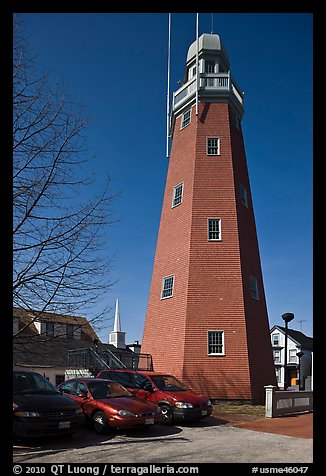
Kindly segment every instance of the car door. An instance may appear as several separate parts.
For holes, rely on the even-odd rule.
[[[149,400],[153,399],[152,398],[153,388],[151,381],[145,376],[141,374],[133,374],[133,384],[134,388],[133,392],[136,397],[144,399]]]
[[[84,396],[88,394],[88,390],[87,387],[83,382],[75,381],[72,381],[65,383],[60,386],[60,390],[67,396],[73,400],[80,405],[85,413],[88,413],[89,409],[89,405],[85,405],[87,404],[87,400]]]
[[[76,402],[81,406],[83,410],[86,415],[91,416],[94,405],[94,401],[92,397],[86,384],[82,382],[78,382],[75,388],[74,389],[75,394],[73,395]]]

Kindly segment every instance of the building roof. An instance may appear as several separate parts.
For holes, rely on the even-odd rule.
[[[313,338],[308,336],[307,336],[300,331],[299,331],[289,328],[288,331],[288,336],[298,343],[302,348],[309,351],[313,351]],[[272,327],[271,332],[275,330],[276,328],[280,330],[284,333],[285,333],[285,327],[277,325],[276,325]]]
[[[199,52],[203,50],[221,51],[227,60],[227,53],[220,39],[219,35],[215,34],[211,34],[203,33],[198,39],[198,50]],[[196,56],[196,47],[197,41],[195,40],[190,46],[188,50],[187,59],[187,63],[194,57]]]
[[[79,339],[53,338],[45,336],[37,336],[18,336],[13,339],[13,366],[22,366],[58,367],[67,368],[68,362],[68,351],[89,348],[94,348],[93,342],[85,338]],[[116,349],[113,345],[107,344],[99,343],[97,349],[99,354],[108,349],[120,358],[122,352],[127,355],[131,355],[134,353],[128,349],[121,351],[121,349]]]
[[[47,312],[29,311],[19,308],[13,308],[13,317],[19,319],[21,325],[29,325],[24,331],[13,339],[13,362],[14,366],[55,367],[59,367],[66,368],[68,363],[68,351],[94,347],[95,341],[97,345],[97,351],[100,353],[108,349],[119,357],[122,354],[134,354],[130,349],[125,350],[117,349],[111,344],[102,343],[86,318],[78,316],[72,316]],[[37,322],[52,322],[62,324],[73,324],[81,328],[81,335],[79,339],[66,338],[62,336],[54,337],[48,336],[44,334],[40,335],[33,321],[37,315]]]
[[[42,322],[51,322],[63,324],[73,324],[81,328],[81,331],[89,338],[93,340],[95,339],[99,340],[99,338],[87,319],[85,317],[77,316],[72,316],[47,312],[32,311],[28,311],[20,308],[13,308],[13,317],[18,318],[23,326],[28,325],[28,326],[24,332],[26,334],[35,335],[39,334],[33,321]],[[37,317],[35,320],[35,315]]]

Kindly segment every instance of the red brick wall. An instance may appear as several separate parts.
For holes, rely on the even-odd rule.
[[[154,370],[174,373],[194,389],[215,398],[258,399],[263,393],[263,385],[275,384],[275,374],[272,360],[267,315],[261,273],[259,255],[246,161],[241,132],[230,123],[228,104],[224,103],[199,104],[199,114],[197,118],[193,106],[191,124],[180,131],[180,116],[176,121],[159,231],[142,346],[142,351],[153,354]],[[207,330],[224,330],[225,356],[210,356],[207,352]],[[207,238],[207,218],[220,218],[222,222],[222,241],[210,242]],[[175,274],[174,294],[172,298],[160,300],[162,277]],[[220,137],[221,156],[206,156],[206,140],[209,136]],[[184,181],[183,204],[171,209],[173,187]],[[259,284],[260,302],[255,301],[250,295],[249,274],[257,277]],[[244,207],[240,200],[239,189],[240,182],[247,188],[249,208]]]
[[[196,124],[194,108],[192,108],[192,116],[190,125],[180,131],[180,124],[181,116],[176,122],[175,131],[173,140],[164,196],[150,291],[148,306],[141,351],[153,354],[154,369],[167,371],[181,377],[183,364],[184,340],[187,305],[187,296],[192,210],[192,204],[196,138]],[[175,280],[173,297],[161,300],[162,277],[175,274]],[[181,205],[171,208],[174,187],[182,182],[184,183],[183,200]]]

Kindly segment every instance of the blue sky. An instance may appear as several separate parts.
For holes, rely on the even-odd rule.
[[[112,191],[120,194],[113,204],[114,215],[118,222],[109,229],[106,254],[115,258],[112,279],[117,281],[105,301],[112,309],[107,315],[99,335],[105,343],[113,325],[115,301],[119,296],[121,324],[128,343],[142,339],[143,330],[168,163],[165,157],[168,13],[25,13],[20,15],[24,22],[32,50],[37,53],[40,70],[51,68],[53,79],[64,82],[66,88],[76,100],[86,103],[93,120],[88,133],[88,144],[96,159],[96,171],[100,177],[107,173],[111,176]],[[281,314],[292,311],[296,316],[289,326],[312,336],[312,39],[312,13],[213,13],[213,31],[220,35],[231,61],[231,73],[245,94],[245,112],[242,124],[255,214],[270,325],[283,324]],[[195,40],[196,13],[173,13],[172,18],[171,61],[171,91],[178,89],[177,80],[183,78],[186,56],[189,45]],[[200,13],[199,18],[199,34],[211,32],[212,13]]]

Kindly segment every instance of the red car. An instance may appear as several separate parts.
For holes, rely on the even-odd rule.
[[[207,397],[198,394],[189,389],[179,380],[174,376],[162,373],[150,371],[136,371],[124,369],[126,370],[102,370],[96,377],[110,379],[120,383],[138,397],[155,403],[160,406],[164,417],[163,423],[170,424],[173,422],[197,419],[209,416],[212,412],[212,405],[210,401]]]
[[[91,378],[76,378],[64,382],[58,386],[59,391],[69,397],[80,405],[83,410],[86,420],[93,423],[95,431],[101,434],[107,432],[111,427],[116,428],[123,428],[142,427],[160,423],[163,419],[161,410],[155,403],[142,400],[136,397],[132,394],[124,387],[116,382],[105,379]]]

